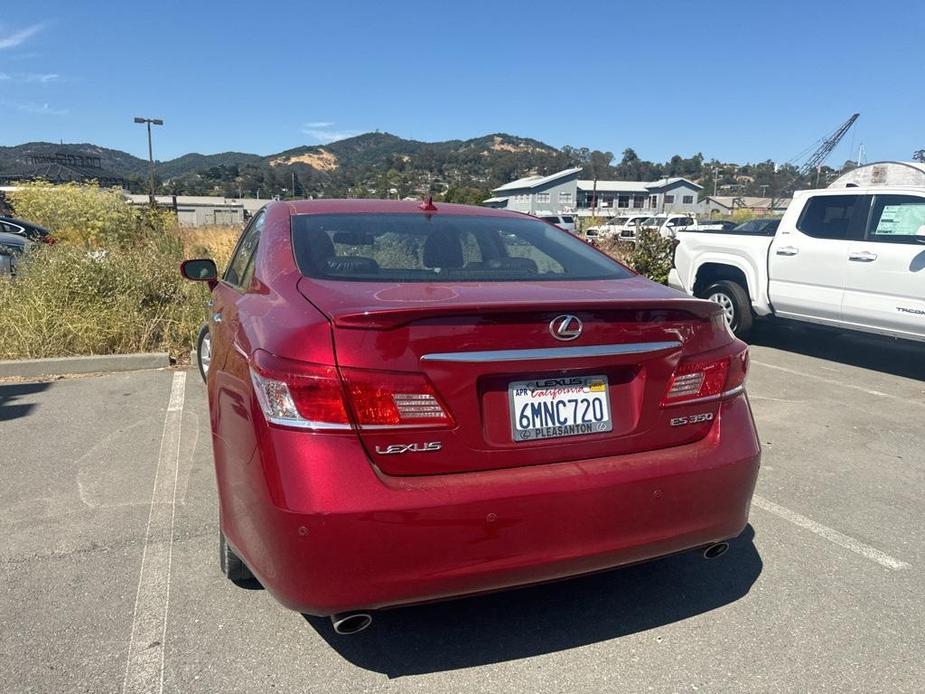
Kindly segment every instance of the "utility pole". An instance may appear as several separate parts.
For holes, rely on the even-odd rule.
[[[153,157],[152,134],[151,125],[163,125],[164,121],[160,119],[153,119],[141,117],[135,117],[134,122],[140,124],[146,124],[147,130],[149,157],[149,201],[152,208],[155,206],[155,165]]]
[[[291,171],[291,182],[292,198],[296,197],[295,180],[295,175],[294,171]]]

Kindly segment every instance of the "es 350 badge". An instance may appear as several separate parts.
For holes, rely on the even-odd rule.
[[[683,417],[678,417],[670,419],[670,425],[674,427],[711,421],[715,418],[713,413],[702,413]]]

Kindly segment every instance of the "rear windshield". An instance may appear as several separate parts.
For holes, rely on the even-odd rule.
[[[429,282],[622,279],[631,275],[627,269],[565,232],[535,219],[480,216],[405,214],[337,214],[333,215],[298,215],[292,217],[292,237],[297,264],[303,275],[316,278],[392,282]]]

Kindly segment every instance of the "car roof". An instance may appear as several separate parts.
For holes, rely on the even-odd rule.
[[[287,206],[291,215],[314,214],[373,214],[428,213],[422,207],[425,202],[418,200],[348,199],[320,199],[316,200],[302,200],[273,203]],[[450,214],[454,215],[522,218],[530,215],[501,209],[441,202],[434,202],[432,214]]]

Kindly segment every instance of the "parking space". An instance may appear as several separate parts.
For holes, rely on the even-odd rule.
[[[9,691],[164,692],[551,691],[920,691],[925,670],[919,654],[925,645],[924,565],[925,458],[920,441],[925,402],[925,363],[920,346],[798,328],[760,330],[753,346],[749,390],[765,453],[750,525],[723,558],[708,562],[693,553],[590,577],[471,599],[383,612],[370,630],[352,637],[336,637],[327,622],[286,611],[257,586],[239,588],[221,578],[217,562],[217,514],[204,388],[194,370],[112,374],[40,383],[0,383],[0,615],[0,668]]]

